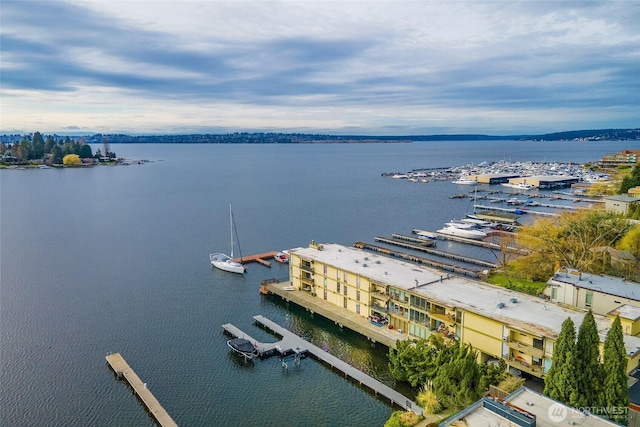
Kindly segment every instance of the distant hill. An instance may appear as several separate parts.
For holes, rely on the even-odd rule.
[[[631,140],[640,140],[640,129],[604,129],[600,130],[579,130],[537,135],[520,135],[498,136],[475,134],[415,135],[397,136],[378,136],[309,134],[291,133],[250,133],[246,132],[223,134],[153,135],[96,134],[87,136],[77,135],[84,138],[87,143],[100,144],[106,138],[109,143],[223,143],[231,144],[252,143],[269,144],[273,143],[296,144],[321,143],[397,143],[419,141],[467,141],[500,140],[562,141],[572,140],[587,141],[614,140],[618,141]],[[22,139],[22,135],[0,135],[0,141],[5,143],[18,142]]]

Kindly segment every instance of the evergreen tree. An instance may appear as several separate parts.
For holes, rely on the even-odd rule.
[[[604,347],[603,367],[604,373],[604,405],[610,411],[620,411],[620,408],[627,408],[629,404],[626,370],[627,364],[626,352],[624,344],[624,338],[620,318],[616,317],[606,337]],[[613,419],[618,422],[622,421],[620,417],[612,416]]]
[[[32,137],[32,141],[33,159],[41,159],[44,157],[45,149],[45,142],[40,132],[35,132]]]
[[[575,359],[576,335],[575,326],[572,319],[568,318],[563,322],[561,331],[555,343],[551,368],[545,378],[544,394],[563,403],[570,404],[571,399],[577,400],[577,382],[575,364]]]
[[[576,346],[575,361],[579,393],[578,400],[574,406],[579,407],[593,407],[603,405],[602,398],[603,393],[602,386],[604,379],[604,374],[600,361],[600,354],[599,347],[600,341],[597,328],[592,311],[590,310],[585,316],[579,329]]]

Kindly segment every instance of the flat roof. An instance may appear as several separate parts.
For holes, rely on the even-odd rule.
[[[602,198],[605,200],[615,201],[624,202],[636,202],[640,200],[637,198],[625,195],[616,195],[614,196],[606,196]]]
[[[618,316],[622,318],[630,320],[635,321],[640,318],[640,307],[637,307],[625,304],[613,310],[612,310],[607,314],[614,316]]]
[[[567,268],[562,268],[555,272],[553,277],[547,283],[553,286],[556,282],[567,283],[577,287],[617,296],[626,298],[631,300],[640,301],[640,283],[629,281],[625,279],[611,276],[585,273],[575,269]]]
[[[311,248],[301,248],[291,249],[289,253],[295,253],[307,259],[314,260],[366,277],[378,283],[409,291],[446,306],[460,308],[500,321],[509,327],[539,336],[544,336],[556,339],[560,332],[562,324],[569,316],[578,329],[587,311],[564,307],[541,298],[440,271],[435,269],[352,247],[335,244],[321,244],[322,250]],[[602,340],[610,328],[609,317],[593,314]],[[625,346],[629,355],[640,351],[640,337],[625,336]]]
[[[587,414],[565,405],[526,387],[522,387],[506,397],[503,401],[536,416],[535,423],[536,427],[556,427],[560,425],[576,424],[582,427],[597,427],[602,426],[610,427],[619,425],[601,417]],[[515,423],[483,406],[480,401],[443,422],[439,427],[444,427],[464,418],[468,427],[483,427],[496,425],[517,426]]]

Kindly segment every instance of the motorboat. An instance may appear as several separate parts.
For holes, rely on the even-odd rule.
[[[454,226],[447,226],[437,231],[437,233],[457,237],[465,238],[475,240],[481,240],[487,236],[486,232],[473,228],[461,228]]]
[[[524,191],[532,190],[536,188],[536,186],[532,184],[520,183],[512,184],[514,183],[503,183],[500,185],[507,187],[516,189],[521,190],[526,190]]]
[[[456,180],[452,181],[452,183],[462,185],[475,185],[479,183],[475,180],[470,179],[470,178],[465,176],[461,176]]]
[[[287,250],[286,250],[278,252],[274,255],[274,259],[278,262],[283,263],[288,263],[289,261],[289,254]]]
[[[234,260],[234,233],[235,225],[231,208],[231,203],[229,206],[230,218],[231,240],[231,255],[227,255],[223,253],[210,253],[210,261],[213,266],[221,270],[234,273],[243,274],[246,270],[243,264]]]
[[[246,359],[250,360],[254,357],[258,355],[258,351],[256,347],[249,340],[242,338],[236,338],[227,341],[227,345],[235,352],[242,355]]]

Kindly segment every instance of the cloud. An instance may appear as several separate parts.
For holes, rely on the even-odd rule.
[[[506,134],[526,128],[533,133],[582,128],[640,126],[640,34],[636,28],[640,12],[633,2],[364,2],[339,2],[97,1],[9,1],[3,1],[0,21],[2,121],[0,130],[13,129],[53,131],[73,126],[95,132],[122,131],[154,133],[209,129],[344,132],[371,134],[454,133],[477,132]]]

